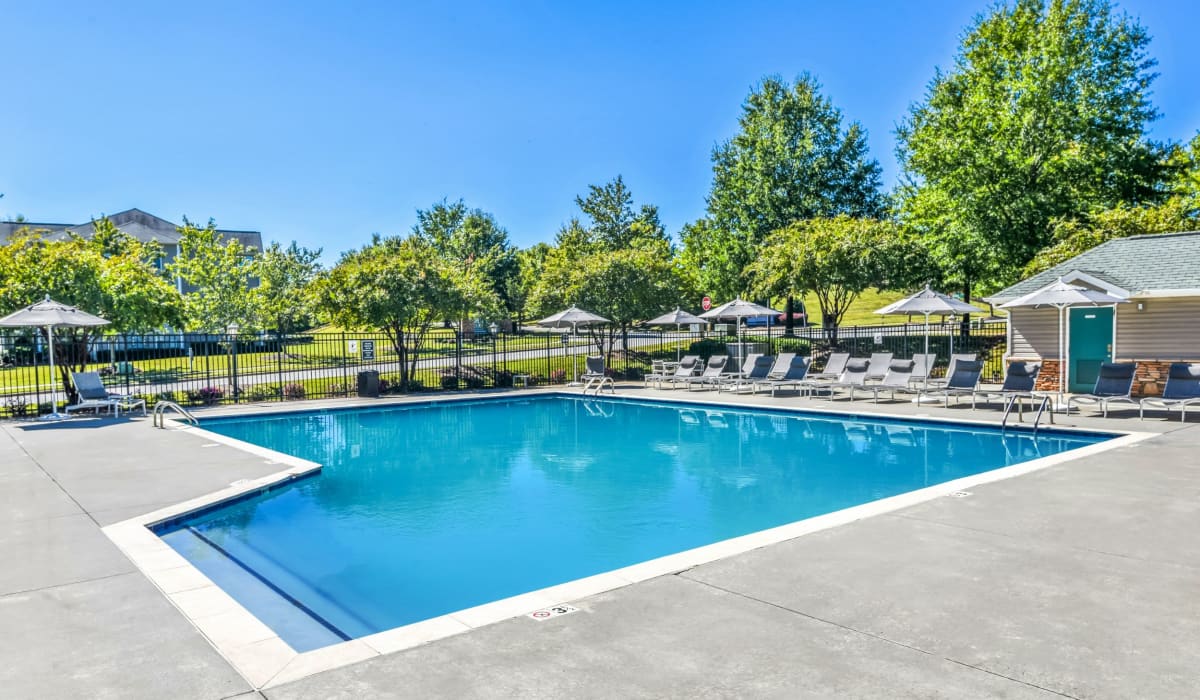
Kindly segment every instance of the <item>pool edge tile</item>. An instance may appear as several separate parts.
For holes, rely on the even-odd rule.
[[[358,639],[382,655],[403,651],[434,641],[469,631],[474,629],[449,615],[445,615],[401,627],[383,631],[363,637]]]
[[[296,655],[275,675],[259,687],[264,689],[278,686],[316,674],[379,656],[378,652],[359,638]]]

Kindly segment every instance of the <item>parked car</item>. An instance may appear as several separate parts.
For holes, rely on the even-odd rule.
[[[786,322],[786,314],[780,314],[773,316],[768,315],[748,317],[744,318],[744,325],[748,327],[765,327],[770,326],[775,327],[784,325]],[[808,325],[807,320],[807,315],[803,309],[803,305],[798,305],[801,310],[792,314],[794,325],[797,327],[803,327]]]

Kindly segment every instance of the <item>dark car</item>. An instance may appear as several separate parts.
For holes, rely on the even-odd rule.
[[[769,326],[776,327],[784,325],[786,321],[786,314],[780,314],[772,316],[770,315],[747,317],[743,320],[746,327],[765,327]],[[803,310],[792,314],[794,325],[797,327],[803,327],[807,325],[807,315]]]

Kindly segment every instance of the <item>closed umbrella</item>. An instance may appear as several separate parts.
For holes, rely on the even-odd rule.
[[[739,297],[701,314],[702,318],[713,320],[726,320],[733,319],[737,325],[738,331],[738,368],[742,368],[744,350],[742,340],[741,319],[749,317],[768,315],[775,316],[783,313],[769,307],[743,300]]]
[[[587,325],[595,323],[609,323],[608,319],[581,309],[572,304],[569,308],[538,321],[537,324],[544,327],[559,328],[571,328],[573,337],[577,335],[577,326],[582,325]],[[577,356],[572,352],[573,377],[571,385],[577,385]]]
[[[924,332],[924,352],[927,356],[929,350],[929,315],[965,314],[976,313],[980,311],[977,307],[942,293],[932,290],[927,283],[923,290],[877,310],[873,313],[884,315],[902,315],[923,314],[925,323]],[[951,335],[951,356],[953,353],[953,335]],[[926,371],[926,381],[929,376]]]
[[[645,325],[658,326],[668,326],[673,325],[677,326],[677,330],[681,330],[682,325],[687,324],[705,324],[706,320],[689,313],[682,310],[678,307],[673,311],[645,322]],[[677,341],[677,362],[680,358],[680,349]]]
[[[109,321],[71,306],[54,301],[47,295],[44,300],[33,304],[10,314],[0,319],[0,327],[46,327],[48,341],[52,399],[52,413],[42,419],[53,420],[65,418],[57,410],[57,380],[55,371],[53,329],[60,326],[69,327],[89,327],[107,325]]]
[[[1057,281],[1016,299],[1000,305],[999,308],[1041,307],[1050,306],[1058,309],[1058,362],[1059,366],[1058,397],[1061,405],[1066,379],[1066,364],[1069,360],[1065,356],[1064,323],[1065,309],[1074,306],[1087,306],[1114,305],[1128,301],[1104,292],[1076,285],[1072,285],[1059,278]]]

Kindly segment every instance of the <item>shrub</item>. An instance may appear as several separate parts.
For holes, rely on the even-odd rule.
[[[284,385],[282,389],[282,394],[285,400],[298,400],[306,398],[306,390],[303,384],[293,382]]]
[[[356,389],[352,389],[348,384],[340,383],[332,383],[327,385],[325,391],[326,395],[335,397],[346,396],[356,393]],[[381,392],[384,391],[382,385],[380,388]]]
[[[782,337],[773,339],[774,353],[792,352],[802,356],[806,356],[811,354],[811,344],[807,339]]]
[[[693,342],[688,349],[687,354],[699,355],[705,358],[715,355],[719,355],[726,354],[726,343],[721,340],[707,338]]]
[[[245,389],[246,398],[250,401],[269,401],[279,397],[281,395],[281,391],[278,386],[268,384],[252,385],[251,387]]]
[[[457,390],[459,384],[457,376],[451,374],[441,376],[440,385],[443,390]]]
[[[549,383],[564,383],[566,380],[566,370],[558,369],[560,370],[554,370],[550,373],[549,378]]]
[[[513,372],[502,370],[495,370],[495,385],[497,388],[508,387],[513,387]]]
[[[6,407],[11,417],[17,418],[21,418],[29,416],[31,407],[25,396],[16,396],[6,398]]]
[[[212,405],[218,403],[224,396],[224,391],[218,387],[210,386],[195,390],[189,390],[187,393],[188,400],[193,403],[201,403],[205,405]]]

